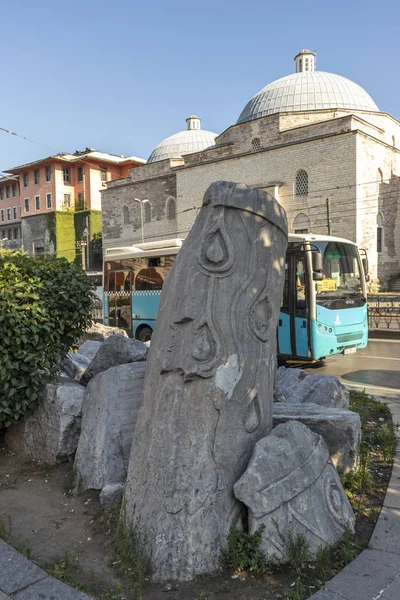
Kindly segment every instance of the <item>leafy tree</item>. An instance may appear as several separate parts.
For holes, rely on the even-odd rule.
[[[16,252],[0,249],[0,425],[7,426],[17,421],[36,406],[45,384],[54,379],[59,368],[59,361],[67,352],[71,345],[78,340],[83,330],[90,325],[94,288],[81,268],[67,260],[50,257],[32,257],[23,252]]]

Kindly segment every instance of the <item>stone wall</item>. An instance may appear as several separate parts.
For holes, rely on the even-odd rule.
[[[102,194],[103,247],[126,246],[141,242],[141,204],[133,200],[135,197],[141,200],[147,199],[151,206],[151,221],[143,224],[144,241],[148,242],[157,239],[167,239],[177,237],[177,219],[167,220],[167,201],[171,199],[176,200],[176,180],[174,174],[160,176],[156,176],[158,162],[149,166],[154,174],[154,178],[133,182],[126,179],[121,184],[108,187]],[[163,171],[163,164],[159,167]],[[143,167],[134,170],[140,171]]]
[[[50,239],[50,234],[47,228],[47,223],[46,214],[40,214],[21,219],[21,236],[24,250],[34,255],[35,249],[41,249],[51,253],[55,252],[54,246]]]

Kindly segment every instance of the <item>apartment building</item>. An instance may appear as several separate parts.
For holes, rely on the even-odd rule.
[[[19,176],[4,176],[0,178],[0,246],[12,249],[19,249],[21,242],[21,208],[20,201],[19,180]]]
[[[1,187],[12,189],[13,181],[16,182],[18,199],[15,203],[19,219],[23,249],[33,254],[53,253],[79,262],[83,247],[88,245],[86,267],[90,261],[91,249],[96,255],[97,263],[101,263],[101,209],[101,191],[109,181],[125,178],[133,167],[144,164],[145,160],[133,156],[123,157],[87,148],[83,151],[77,151],[72,154],[58,154],[26,164],[7,169],[9,176]]]

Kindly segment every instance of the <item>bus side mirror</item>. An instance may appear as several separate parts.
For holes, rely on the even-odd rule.
[[[314,281],[319,281],[323,279],[323,272],[322,274],[323,266],[322,256],[321,252],[313,252],[312,255],[313,278]]]
[[[362,263],[365,276],[365,281],[368,282],[370,281],[370,277],[368,273],[369,267],[368,263],[368,259],[365,257],[362,258]]]

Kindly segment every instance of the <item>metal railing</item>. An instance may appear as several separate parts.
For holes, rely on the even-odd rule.
[[[369,329],[400,329],[400,293],[396,294],[374,294],[368,295],[368,313]]]

